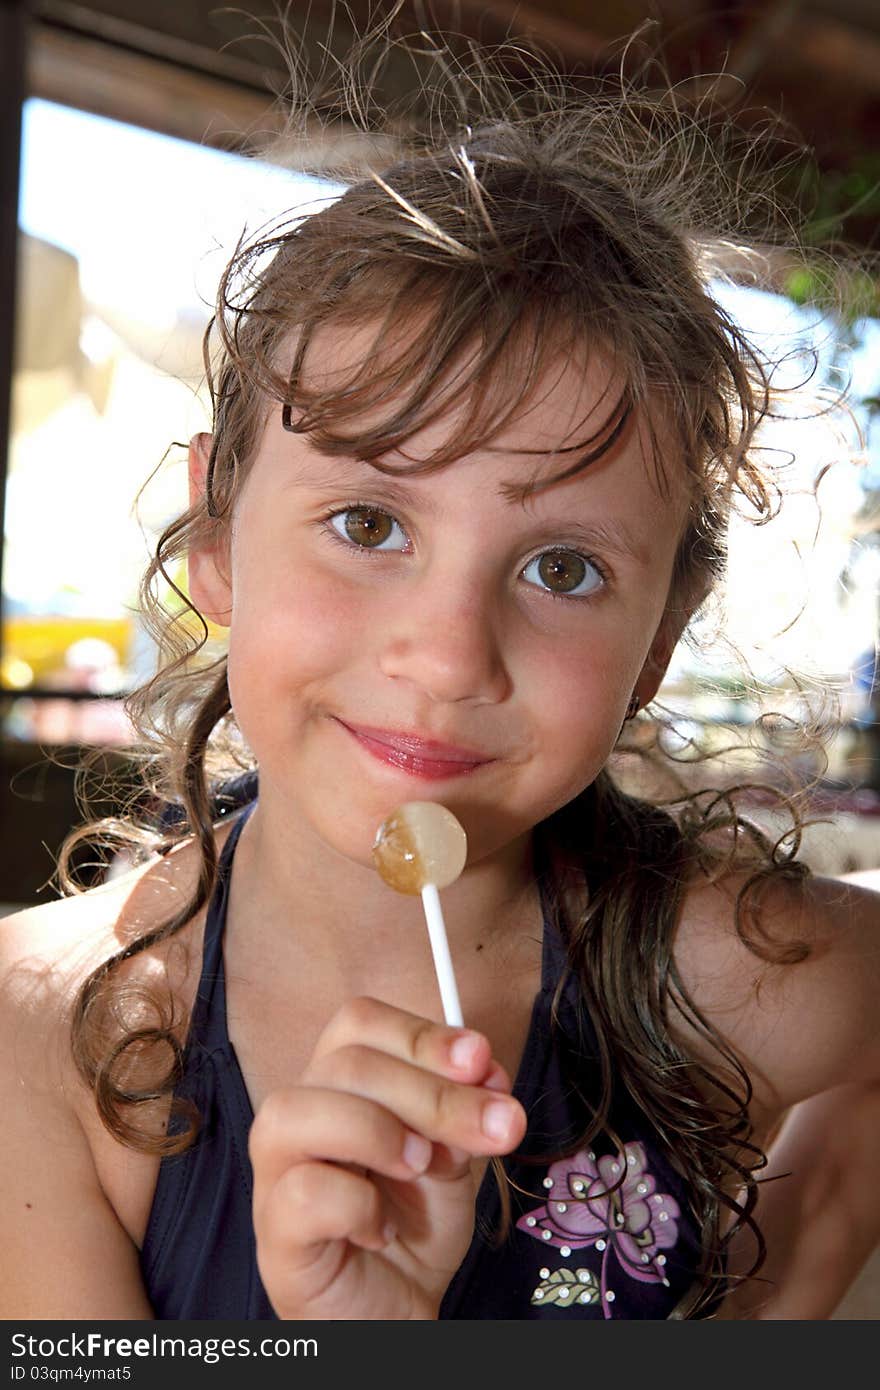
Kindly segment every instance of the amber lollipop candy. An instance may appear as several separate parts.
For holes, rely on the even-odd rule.
[[[462,1027],[463,1021],[438,890],[450,886],[460,875],[466,863],[467,841],[464,830],[454,815],[438,802],[407,802],[390,814],[378,829],[373,848],[374,863],[382,879],[399,893],[421,896],[446,1024]]]

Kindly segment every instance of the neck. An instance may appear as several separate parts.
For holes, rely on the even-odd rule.
[[[270,970],[281,980],[297,978],[305,968],[311,988],[342,997],[369,994],[396,1000],[402,1006],[419,1012],[437,993],[421,899],[392,891],[373,869],[345,859],[317,838],[287,809],[283,818],[273,812],[262,797],[241,833],[236,849],[227,928],[227,947],[262,973]],[[514,969],[513,950],[524,937],[541,941],[541,911],[532,871],[530,835],[505,847],[503,852],[467,868],[458,880],[440,893],[446,931],[460,990],[467,992],[471,971],[508,960]]]

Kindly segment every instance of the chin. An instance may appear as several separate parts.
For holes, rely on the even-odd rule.
[[[332,858],[345,861],[350,865],[374,871],[372,849],[379,827],[392,808],[373,812],[366,807],[358,813],[350,803],[335,814],[331,811],[316,816],[313,825],[319,839],[331,853]],[[332,874],[333,864],[328,871]]]

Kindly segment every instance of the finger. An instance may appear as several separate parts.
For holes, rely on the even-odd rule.
[[[493,1061],[487,1074],[480,1084],[487,1089],[502,1092],[510,1092],[512,1088],[509,1075],[501,1064]]]
[[[307,1268],[320,1253],[319,1247],[336,1240],[346,1240],[370,1250],[384,1249],[396,1234],[393,1224],[386,1219],[382,1197],[374,1183],[364,1176],[333,1164],[315,1161],[302,1163],[288,1169],[273,1186],[254,1222],[257,1238],[288,1273]]]
[[[320,1058],[310,1069],[310,1082],[374,1101],[394,1113],[407,1128],[433,1141],[464,1148],[474,1155],[508,1152],[520,1141],[525,1129],[525,1116],[520,1103],[508,1095],[452,1080],[383,1052],[358,1044],[350,1044]]]
[[[312,1062],[350,1043],[364,1044],[429,1070],[455,1076],[473,1084],[480,1084],[492,1065],[491,1045],[484,1035],[473,1030],[449,1027],[368,997],[359,997],[348,1001],[334,1016],[322,1033],[314,1050]]]
[[[422,1134],[411,1133],[399,1117],[374,1101],[344,1091],[300,1086],[288,1092],[274,1092],[262,1106],[250,1129],[249,1150],[254,1172],[254,1211],[268,1199],[268,1194],[287,1169],[305,1160],[325,1160],[362,1167],[408,1182],[428,1168],[432,1154],[431,1144]]]

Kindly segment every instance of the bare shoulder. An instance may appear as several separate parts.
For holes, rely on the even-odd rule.
[[[876,999],[880,996],[880,895],[862,882],[809,875],[797,879],[776,874],[762,881],[756,892],[747,891],[752,874],[742,869],[713,881],[696,873],[686,887],[673,954],[682,980],[695,1004],[747,1067],[756,1089],[757,1104],[773,1115],[810,1096],[847,1082],[880,1081],[880,1029]],[[714,1052],[683,1019],[678,1030],[691,1050],[708,1060]]]
[[[158,856],[119,877],[79,895],[57,899],[7,916],[0,921],[0,989],[6,1022],[14,1018],[19,1028],[44,1044],[69,1020],[72,1003],[80,986],[94,970],[128,944],[146,933],[183,903],[195,882],[196,870],[193,845],[183,845],[164,858]]]
[[[83,894],[63,898],[5,917],[0,923],[0,1072],[27,1085],[25,1070],[29,1063],[37,1069],[40,1084],[88,1123],[93,1110],[91,1096],[84,1093],[71,1056],[71,1021],[83,985],[103,964],[177,915],[192,899],[199,875],[199,857],[194,842],[185,841],[164,856],[159,856]],[[180,931],[136,953],[119,967],[114,980],[148,990],[155,985],[171,991],[181,1021],[188,1016],[188,999],[199,973],[202,913]]]
[[[35,907],[0,920],[0,1104],[4,1118],[4,1142],[0,1149],[0,1179],[4,1193],[0,1223],[0,1239],[6,1255],[0,1275],[0,1317],[147,1317],[151,1315],[140,1281],[137,1251],[107,1191],[96,1135],[101,1128],[90,1093],[73,1063],[70,1026],[75,1002],[85,980],[124,945],[171,913],[195,880],[194,854],[184,848],[84,894]],[[168,951],[139,955],[135,968],[141,980],[168,968]]]

